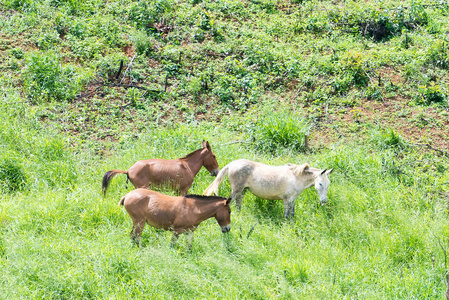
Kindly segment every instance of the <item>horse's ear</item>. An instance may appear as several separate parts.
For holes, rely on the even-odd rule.
[[[326,173],[327,169],[324,169],[321,173],[320,175],[324,175]]]
[[[232,199],[233,198],[228,198],[226,201],[226,205],[229,205]]]
[[[307,164],[303,164],[305,165],[301,165],[303,166],[299,168],[302,168],[300,169],[302,173],[306,173],[309,172],[310,168],[311,167]]]
[[[207,140],[206,144],[206,148],[210,151],[211,151],[211,148],[209,143]]]
[[[207,144],[205,140],[203,138],[202,144],[204,149],[205,148],[207,147]]]
[[[328,175],[331,173],[332,173],[333,169],[333,168],[329,170],[325,173]]]

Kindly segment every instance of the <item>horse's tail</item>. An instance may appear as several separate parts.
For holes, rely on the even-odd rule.
[[[119,173],[126,174],[127,176],[127,180],[129,180],[129,177],[127,171],[117,170],[112,170],[107,172],[106,172],[104,176],[103,175],[102,185],[102,189],[104,196],[106,196],[106,192],[110,181],[115,175]]]
[[[124,205],[124,200],[125,202],[126,195],[122,197],[118,204],[119,205],[121,206]]]
[[[218,194],[218,189],[224,177],[228,172],[228,165],[227,165],[221,169],[217,175],[216,179],[212,182],[212,183],[203,193],[203,195],[205,195],[209,196],[213,194],[217,196]]]

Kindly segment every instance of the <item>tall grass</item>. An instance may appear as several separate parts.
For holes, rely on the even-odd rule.
[[[292,112],[286,109],[275,112],[271,112],[265,111],[259,114],[256,121],[252,124],[247,124],[250,126],[249,131],[250,138],[253,142],[257,150],[274,154],[278,154],[285,150],[296,151],[306,151],[306,135],[309,135],[310,126],[303,116],[298,113]]]
[[[12,97],[4,101],[7,103],[5,109],[0,111],[0,189],[3,191],[28,190],[38,189],[44,186],[60,186],[71,187],[77,180],[77,169],[72,167],[75,159],[68,150],[66,142],[56,135],[51,135],[52,130],[48,130],[40,124],[36,116],[33,112],[29,112],[29,118],[25,118],[24,115],[27,108],[13,102],[8,102],[8,100],[17,98]]]
[[[50,189],[35,188],[27,192],[2,195],[0,199],[0,252],[1,278],[0,293],[7,298],[136,298],[149,297],[159,299],[171,298],[332,299],[384,299],[441,298],[445,290],[443,276],[447,269],[443,249],[447,244],[447,198],[431,194],[418,184],[404,185],[395,174],[384,172],[383,161],[390,158],[389,149],[342,146],[315,154],[278,157],[256,154],[244,145],[227,143],[236,134],[223,127],[200,124],[195,126],[178,126],[172,129],[151,130],[126,144],[115,154],[104,160],[79,154],[64,169],[78,169],[77,184],[68,190],[63,183]],[[223,235],[214,219],[201,223],[195,234],[193,248],[190,252],[183,237],[175,248],[170,248],[170,234],[147,227],[143,234],[143,247],[133,247],[128,234],[131,228],[131,219],[116,202],[132,187],[125,187],[125,178],[115,178],[107,197],[103,199],[100,192],[101,175],[111,168],[127,168],[137,160],[152,157],[174,158],[182,156],[200,147],[202,138],[209,140],[221,166],[235,159],[244,157],[273,164],[309,162],[312,166],[335,169],[331,176],[328,206],[321,207],[313,188],[304,192],[296,203],[296,216],[291,222],[282,220],[282,202],[259,199],[249,193],[244,197],[242,212],[233,211],[231,233]],[[203,169],[198,175],[190,192],[201,193],[213,179]],[[448,171],[432,174],[440,191],[447,194]],[[219,193],[228,196],[230,189],[226,180]],[[413,152],[402,152],[412,158]]]
[[[84,81],[73,66],[62,66],[59,57],[55,54],[50,52],[45,54],[39,53],[31,53],[27,58],[26,68],[23,71],[24,90],[33,103],[37,103],[54,100],[59,101],[72,101],[76,94],[80,91]]]

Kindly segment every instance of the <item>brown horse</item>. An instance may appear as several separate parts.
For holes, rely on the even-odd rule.
[[[214,216],[224,233],[228,232],[231,227],[230,222],[230,216],[231,212],[229,204],[231,200],[222,197],[210,196],[190,195],[174,197],[163,194],[146,189],[136,189],[121,198],[119,205],[124,205],[133,222],[133,226],[130,234],[133,241],[139,246],[141,233],[146,223],[156,228],[173,231],[172,246],[176,241],[181,233],[186,233],[190,248],[193,238],[193,232],[201,222]]]
[[[102,189],[105,197],[110,180],[118,173],[128,174],[126,175],[135,188],[149,188],[151,184],[158,186],[165,185],[183,195],[186,195],[193,182],[194,178],[203,165],[209,171],[212,176],[216,176],[219,170],[219,166],[214,153],[212,151],[209,142],[203,141],[203,148],[197,150],[189,154],[184,157],[172,160],[157,159],[153,159],[137,161],[128,171],[116,170],[112,170],[105,173],[102,183]]]

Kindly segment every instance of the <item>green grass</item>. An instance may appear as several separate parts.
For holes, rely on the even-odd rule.
[[[447,159],[448,73],[447,50],[448,6],[443,2],[417,1],[348,2],[279,0],[175,1],[171,0],[119,1],[8,0],[0,3],[0,191],[0,299],[168,299],[444,299],[449,237],[449,164]],[[199,148],[203,139],[209,141],[221,167],[236,159],[245,158],[273,165],[308,162],[313,167],[333,169],[326,207],[320,205],[314,188],[305,191],[296,201],[295,216],[290,222],[283,219],[283,202],[262,200],[247,192],[240,213],[232,206],[232,231],[224,236],[213,218],[202,223],[196,231],[191,252],[182,237],[176,247],[170,248],[171,233],[145,228],[140,249],[133,246],[129,236],[132,222],[124,209],[116,203],[132,188],[123,175],[113,178],[105,200],[100,192],[102,175],[110,169],[127,169],[138,160],[150,158],[179,158]],[[214,179],[203,168],[196,177],[190,192],[201,194]],[[218,190],[223,197],[231,194],[228,180]],[[308,150],[304,148],[304,135],[309,134]],[[121,77],[115,78],[123,61]],[[418,143],[431,145],[434,149],[422,147]]]
[[[222,126],[199,125],[149,131],[108,158],[103,160],[83,154],[72,154],[74,162],[65,169],[76,168],[77,184],[68,190],[63,182],[55,186],[3,195],[0,201],[1,247],[1,294],[8,298],[137,298],[141,297],[170,298],[259,298],[308,299],[347,298],[382,299],[441,298],[446,287],[443,278],[445,272],[443,248],[448,245],[447,230],[447,198],[449,173],[428,170],[426,175],[420,173],[426,168],[403,169],[411,177],[406,180],[394,173],[385,170],[385,161],[394,160],[396,154],[388,149],[371,150],[369,155],[364,147],[341,146],[321,153],[270,158],[262,154],[258,155],[243,145],[226,143],[235,135]],[[117,200],[132,187],[125,188],[125,178],[116,177],[105,200],[101,197],[100,186],[102,173],[113,168],[127,168],[137,160],[152,157],[179,157],[199,147],[203,137],[209,140],[221,166],[235,159],[244,157],[273,164],[309,162],[312,166],[335,169],[331,177],[328,206],[319,206],[316,193],[308,189],[296,202],[296,217],[291,221],[282,220],[282,202],[257,199],[247,192],[241,212],[233,211],[231,232],[224,236],[213,219],[203,222],[196,231],[192,250],[188,251],[185,239],[181,238],[177,247],[170,248],[170,233],[158,231],[148,227],[144,230],[142,248],[133,247],[128,235],[132,222]],[[191,193],[201,193],[213,179],[203,169],[196,178]],[[418,152],[400,150],[406,157],[417,159]],[[220,189],[220,194],[227,196],[231,190],[226,182]],[[434,188],[426,186],[425,180],[430,180]],[[447,162],[440,162],[447,169]]]

